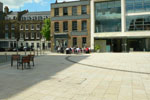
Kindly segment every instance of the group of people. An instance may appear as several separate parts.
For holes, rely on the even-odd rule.
[[[58,53],[62,53],[66,52],[66,54],[73,54],[86,53],[90,53],[91,51],[92,50],[88,47],[81,48],[77,47],[69,47],[71,48],[68,47],[66,48],[58,46],[56,50],[57,50]]]

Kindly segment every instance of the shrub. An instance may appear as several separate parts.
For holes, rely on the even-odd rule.
[[[95,45],[94,49],[96,50],[94,51],[100,50],[100,45]]]

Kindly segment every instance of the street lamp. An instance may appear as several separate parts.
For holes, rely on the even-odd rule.
[[[17,44],[17,56],[18,54],[18,44],[19,38],[18,35],[16,40]]]

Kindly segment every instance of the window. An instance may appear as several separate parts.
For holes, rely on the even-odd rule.
[[[87,21],[82,21],[82,31],[87,31]]]
[[[31,47],[34,48],[34,43],[31,43]]]
[[[55,22],[55,32],[59,32],[59,22]]]
[[[59,8],[55,8],[54,10],[54,14],[55,16],[59,16]]]
[[[40,33],[37,33],[36,36],[37,39],[40,39]]]
[[[25,39],[29,39],[29,33],[25,33]]]
[[[68,15],[68,9],[69,8],[65,7],[63,9],[63,13],[64,17],[66,15]]]
[[[40,30],[40,25],[38,23],[36,26],[36,30]]]
[[[26,20],[26,17],[23,17],[23,20]]]
[[[76,7],[72,7],[72,15],[77,15],[77,7],[75,6]]]
[[[50,42],[49,44],[48,42],[48,48],[52,47],[51,46]]]
[[[82,14],[87,14],[87,10],[86,6],[82,6]]]
[[[40,46],[39,42],[38,44],[37,42],[37,48],[41,47]]]
[[[31,30],[34,30],[34,25],[32,24],[31,26]]]
[[[29,30],[29,25],[25,25],[25,29],[28,30]]]
[[[96,2],[95,5],[95,33],[110,32],[120,32],[121,30],[121,2],[119,1],[110,1],[108,2]]]
[[[27,20],[31,20],[31,17],[27,17]]]
[[[38,20],[42,20],[42,16],[38,16]]]
[[[27,48],[29,46],[27,42],[26,45]]]
[[[140,12],[146,12],[150,10],[150,0],[126,0],[126,9],[127,13]]]
[[[72,31],[77,31],[77,21],[73,21],[72,24]]]
[[[72,44],[73,42],[73,47],[77,46],[77,38],[75,37],[73,37],[73,41]]]
[[[11,30],[15,30],[15,24],[12,24],[11,26]]]
[[[86,45],[86,37],[82,37],[82,47],[85,47]]]
[[[34,39],[35,37],[35,33],[31,33],[31,39]]]
[[[34,18],[36,21],[38,19],[36,15]]]
[[[5,39],[8,39],[8,33],[5,33]]]
[[[148,15],[139,15],[135,16],[127,16],[126,19],[127,17],[126,24],[126,31],[139,31],[140,30],[141,31],[150,30],[150,16]]]
[[[11,33],[11,39],[15,39],[15,33]]]
[[[24,34],[22,33],[20,33],[20,38],[23,39],[24,38]]]
[[[32,20],[37,20],[37,18],[38,17],[34,16],[33,15]]]
[[[23,43],[21,43],[21,47],[23,47]]]
[[[9,28],[8,24],[5,25],[5,30],[8,30]]]
[[[14,16],[13,19],[14,20],[17,18]]]
[[[23,30],[23,25],[20,25],[20,30]]]
[[[68,31],[68,22],[63,22],[63,30],[64,32]]]

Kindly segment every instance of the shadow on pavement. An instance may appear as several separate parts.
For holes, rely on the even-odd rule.
[[[48,56],[43,56],[35,58],[35,66],[33,69],[29,69],[21,70],[21,67],[18,71],[16,64],[12,68],[8,63],[4,65],[2,65],[3,67],[3,69],[0,69],[0,100],[5,99],[9,99],[14,96],[18,95],[19,93],[24,92],[24,91],[33,87],[39,83],[43,82],[44,81],[49,81],[48,85],[46,86],[53,87],[50,83],[49,85],[51,79],[57,78],[59,78],[54,76],[60,73],[66,69],[72,66],[73,64],[72,62],[68,62],[65,58],[68,56],[66,55],[46,55]],[[88,57],[88,54],[87,56],[83,56],[78,58],[76,61],[78,62]],[[67,77],[62,75],[61,77],[60,75],[60,81],[62,77]],[[68,75],[69,77],[69,74]]]

